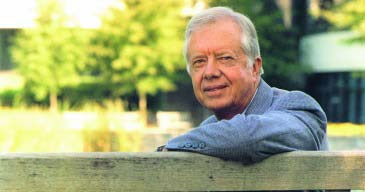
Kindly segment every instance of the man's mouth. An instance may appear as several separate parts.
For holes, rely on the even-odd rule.
[[[203,89],[204,92],[212,92],[217,91],[223,89],[227,87],[227,85],[216,85],[212,86],[207,86],[204,88]]]

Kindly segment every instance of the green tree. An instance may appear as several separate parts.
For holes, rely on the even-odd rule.
[[[284,25],[282,13],[278,8],[275,1],[257,0],[247,0],[243,1],[237,0],[209,0],[209,6],[225,6],[233,8],[233,9],[246,15],[252,20],[256,28],[258,34],[261,53],[263,60],[263,66],[265,70],[264,77],[272,86],[276,86],[288,89],[294,89],[303,88],[304,84],[303,78],[299,78],[305,70],[305,68],[299,64],[298,57],[298,35],[294,28],[286,28]]]
[[[352,0],[350,1],[343,1],[339,4],[334,6],[332,9],[326,10],[322,10],[321,15],[330,22],[340,29],[350,29],[354,31],[358,32],[358,35],[350,40],[350,42],[354,42],[365,43],[365,0]]]
[[[14,38],[14,45],[11,50],[13,58],[17,66],[19,72],[24,78],[25,82],[25,89],[34,94],[37,100],[43,100],[49,96],[51,110],[56,111],[58,104],[57,97],[62,86],[79,82],[80,78],[80,72],[86,62],[87,56],[85,51],[88,40],[86,32],[80,29],[66,27],[69,20],[64,13],[62,6],[57,0],[38,0],[38,17],[36,21],[36,26],[33,28],[22,29]]]
[[[183,2],[176,0],[170,1],[160,0],[152,1],[130,0],[121,0],[118,5],[112,7],[103,18],[103,23],[101,28],[92,41],[90,66],[94,75],[100,76],[103,81],[113,85],[113,96],[118,97],[124,94],[135,92],[139,97],[139,108],[146,123],[147,104],[146,95],[154,95],[160,91],[169,91],[174,89],[176,81],[177,71],[184,69],[184,63],[181,52],[183,41],[183,35],[184,19],[180,14]]]

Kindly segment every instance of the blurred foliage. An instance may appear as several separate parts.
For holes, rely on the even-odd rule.
[[[98,103],[101,107],[106,100],[118,100],[112,97],[112,93],[113,87],[112,85],[104,82],[83,82],[76,85],[71,85],[65,86],[61,88],[61,93],[58,98],[63,101],[62,105],[62,109],[82,109],[86,105],[93,103]]]
[[[180,13],[185,2],[176,0],[170,1],[161,0],[157,1],[121,0],[107,11],[103,17],[101,29],[89,30],[81,29],[76,26],[67,26],[72,22],[63,11],[62,4],[57,0],[38,0],[38,16],[36,28],[23,29],[15,36],[12,51],[12,55],[20,74],[24,77],[25,85],[19,96],[21,102],[38,104],[48,102],[52,105],[53,101],[57,98],[70,107],[78,107],[88,102],[102,103],[104,99],[108,100],[135,99],[136,95],[147,100],[147,95],[155,95],[160,92],[175,90],[177,82],[186,80],[185,76],[181,75],[185,65],[181,53],[183,41],[183,32],[185,25],[185,20]]]
[[[237,0],[210,0],[210,6],[227,6],[238,12],[245,14],[251,19],[255,26],[258,34],[261,53],[263,60],[263,67],[265,72],[263,77],[270,85],[287,89],[301,89],[304,85],[303,72],[308,71],[305,67],[299,64],[298,57],[298,48],[299,44],[298,39],[299,39],[297,29],[293,28],[285,28],[283,21],[282,13],[278,8],[275,1],[259,0],[247,0],[243,1]]]
[[[20,90],[12,89],[5,89],[0,92],[0,106],[7,107],[11,107],[15,105],[16,96],[19,94]]]
[[[160,91],[169,91],[175,89],[175,83],[179,75],[178,71],[184,69],[184,63],[181,52],[183,41],[183,30],[185,22],[180,13],[180,11],[183,5],[183,1],[174,0],[170,1],[161,0],[155,1],[124,0],[119,2],[119,6],[111,7],[107,14],[103,18],[103,23],[101,29],[97,31],[92,41],[90,50],[91,54],[91,58],[89,66],[93,74],[102,77],[102,81],[115,86],[113,86],[112,95],[119,96],[133,92],[137,93],[140,97],[147,94],[154,95]]]
[[[338,4],[334,6],[330,9],[322,10],[320,15],[329,21],[333,24],[340,29],[350,29],[359,33],[356,37],[349,39],[350,43],[351,42],[365,43],[365,0],[350,0],[348,1],[342,1]]]
[[[68,20],[62,8],[62,5],[56,0],[38,0],[38,17],[36,21],[36,27],[23,29],[16,35],[12,49],[12,54],[14,61],[17,65],[17,69],[24,79],[25,83],[25,89],[34,94],[37,101],[41,101],[49,96],[56,98],[59,93],[62,86],[80,82],[80,77],[79,72],[83,69],[87,59],[86,50],[88,39],[87,31],[76,28],[72,28],[66,27]],[[57,107],[57,99],[55,103],[51,103],[51,107]]]

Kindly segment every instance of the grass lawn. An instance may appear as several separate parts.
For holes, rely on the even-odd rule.
[[[328,132],[328,136],[333,137],[354,137],[352,136],[361,137],[365,137],[365,124],[361,124],[343,123],[329,123],[328,126],[327,130]]]

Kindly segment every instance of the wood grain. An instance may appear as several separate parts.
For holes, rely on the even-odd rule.
[[[365,152],[359,151],[345,152],[310,152],[293,152],[274,156],[260,163],[252,165],[244,165],[238,162],[227,161],[212,157],[191,153],[176,152],[160,153],[26,153],[0,153],[0,191],[25,191],[29,192],[36,191],[114,191],[227,191],[250,190],[289,190],[312,189],[365,189]]]

